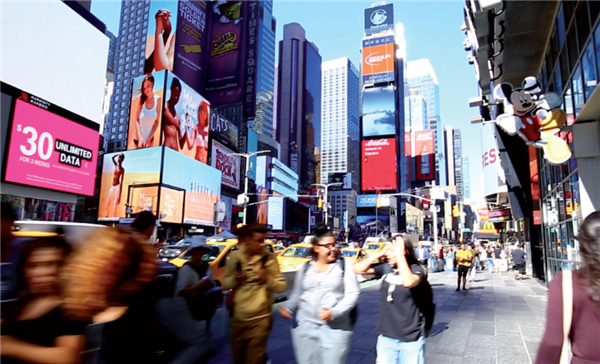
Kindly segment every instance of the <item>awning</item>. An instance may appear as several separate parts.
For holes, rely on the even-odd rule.
[[[499,240],[501,239],[501,235],[499,234],[490,234],[480,233],[476,232],[475,234],[474,232],[474,238],[477,239],[497,240]]]

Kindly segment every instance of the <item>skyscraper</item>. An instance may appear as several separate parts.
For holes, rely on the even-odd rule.
[[[408,127],[406,128],[406,132],[417,131],[429,130],[428,126],[427,115],[427,103],[423,95],[420,95],[418,90],[413,90],[411,94],[408,97],[408,99],[405,105],[407,113],[407,120],[409,123]]]
[[[321,127],[321,57],[317,47],[305,38],[305,31],[297,22],[284,25],[283,39],[279,44],[278,91],[277,118],[278,122],[276,140],[281,144],[281,160],[300,176],[300,191],[307,191],[312,183],[316,183],[315,168],[315,147],[320,147]]]
[[[273,105],[273,112],[272,129],[273,127],[272,138],[274,139],[276,138],[276,134],[278,121],[277,120],[278,110],[277,106],[278,102],[278,71],[279,67],[277,63],[274,67],[274,84]]]
[[[444,164],[444,156],[443,152],[444,144],[440,114],[439,87],[438,81],[435,72],[428,59],[423,59],[419,60],[406,62],[406,77],[410,94],[414,94],[422,95],[425,100],[427,108],[427,129],[435,131],[436,165],[436,170],[440,173],[436,178],[438,185],[446,185],[446,176],[443,168],[438,167]]]
[[[452,129],[452,127],[446,127],[443,134],[444,138],[445,167],[448,178],[448,186],[456,186],[457,194],[460,201],[464,199],[463,168],[461,135],[459,129]]]
[[[470,193],[470,174],[469,161],[467,156],[463,155],[462,158],[462,163],[463,183],[464,197],[465,199],[469,199],[471,198]]]
[[[360,153],[359,134],[359,72],[347,57],[336,59],[322,63],[322,104],[321,161],[320,183],[327,183],[329,173],[342,172],[353,172],[353,190],[358,191]]]

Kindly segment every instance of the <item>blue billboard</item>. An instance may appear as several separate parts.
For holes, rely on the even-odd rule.
[[[283,217],[284,203],[284,198],[278,197],[268,197],[268,224],[272,226],[272,230],[283,230]]]

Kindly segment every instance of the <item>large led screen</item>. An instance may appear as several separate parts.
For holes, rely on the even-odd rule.
[[[415,158],[416,178],[418,180],[431,180],[435,178],[435,135],[434,131],[421,131],[410,133],[410,155]]]
[[[178,5],[179,1],[160,1],[152,0],[150,4],[146,39],[144,73],[148,74],[157,71],[166,70],[173,71],[176,40],[178,11]]]
[[[211,162],[211,166],[221,171],[222,173],[222,183],[229,187],[239,190],[240,186],[240,156],[229,156],[234,152],[227,148],[220,143],[214,140],[212,141]]]
[[[393,28],[394,24],[393,3],[384,5],[372,7],[365,9],[365,17],[364,21],[365,29],[365,34],[368,35],[375,33],[381,32]]]
[[[213,215],[215,202],[219,201],[221,193],[221,172],[218,170],[196,160],[192,158],[188,157],[169,148],[165,148],[164,164],[163,169],[163,184],[169,186],[185,190],[185,207],[183,215],[183,222],[186,224],[192,224],[213,226]]]
[[[149,207],[139,202],[142,191],[148,195],[148,191],[139,190],[139,188],[149,187],[160,182],[160,169],[162,148],[156,147],[106,154],[104,156],[101,179],[101,186],[98,210],[98,221],[113,221],[126,216],[126,203],[132,207],[132,214],[141,211]],[[151,196],[156,196],[157,192],[150,192]],[[152,206],[156,206],[156,200]],[[136,199],[135,204],[132,198]]]
[[[381,87],[365,89],[363,93],[363,110],[362,133],[363,137],[368,137],[392,135],[396,135],[395,100],[395,95],[394,86]]]
[[[361,166],[362,182],[362,191],[391,190],[397,190],[397,176],[396,139],[391,138],[380,139],[362,140],[362,162]]]
[[[181,189],[174,189],[162,186],[161,185],[160,192],[160,206],[159,215],[162,222],[177,223],[181,223],[183,218],[184,200],[185,190]]]
[[[394,36],[383,36],[385,37],[372,38],[363,40],[362,57],[362,72],[364,85],[369,85],[377,83],[393,81],[395,77],[394,76],[395,65]]]
[[[53,113],[45,109],[42,100],[23,93],[24,100],[16,99],[5,171],[5,181],[70,193],[90,196],[94,195],[99,139],[98,131]],[[37,102],[40,106],[32,104]]]
[[[160,129],[164,97],[164,91],[166,72],[162,71],[137,77],[132,80],[132,88],[129,123],[127,146],[129,150],[158,146],[160,145]]]
[[[284,198],[280,197],[268,197],[268,224],[272,226],[271,229],[274,230],[283,230],[283,225],[284,203],[285,203]]]

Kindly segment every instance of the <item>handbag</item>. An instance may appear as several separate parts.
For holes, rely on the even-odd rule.
[[[571,351],[569,338],[570,328],[572,323],[573,305],[573,292],[572,271],[562,271],[562,290],[563,312],[563,341],[559,363],[560,364],[569,364]]]

